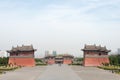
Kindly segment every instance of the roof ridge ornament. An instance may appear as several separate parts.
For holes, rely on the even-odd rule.
[[[14,47],[15,46],[12,46],[12,50]]]
[[[85,44],[84,48],[86,48],[87,45]]]

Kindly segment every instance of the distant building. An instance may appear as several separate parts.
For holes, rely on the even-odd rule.
[[[49,51],[45,51],[45,56],[48,56],[49,55]]]
[[[52,54],[54,55],[52,56],[54,56],[58,55],[57,54],[56,50],[55,52],[54,50]]]
[[[36,50],[37,49],[34,49],[32,45],[28,46],[27,46],[21,45],[23,46],[12,47],[12,49],[6,52],[10,53],[9,60],[9,64],[13,65],[24,66],[35,66],[34,53]]]
[[[72,64],[74,56],[67,54],[63,54],[65,55],[59,55],[53,56],[55,55],[50,55],[45,57],[45,60],[47,64],[59,64],[57,63],[66,64]]]
[[[56,56],[57,54],[57,52],[52,50],[47,51],[49,50],[45,51],[45,56],[53,55]]]
[[[120,48],[118,48],[118,54],[120,54]]]
[[[104,63],[109,63],[108,52],[110,52],[110,50],[107,50],[106,47],[104,47],[93,45],[85,45],[84,49],[81,50],[84,52],[84,59],[83,66],[100,66]]]
[[[44,58],[46,63],[49,64],[55,64],[55,56],[51,55],[47,55],[49,56],[45,56],[45,58]]]
[[[0,51],[0,57],[8,57],[9,55],[10,54],[5,51]]]

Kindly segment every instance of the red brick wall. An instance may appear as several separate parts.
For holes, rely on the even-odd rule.
[[[50,59],[46,62],[49,64],[55,64],[55,60],[54,59]]]
[[[55,64],[55,60],[54,59],[50,59],[46,62],[49,64]],[[72,62],[72,60],[63,60],[63,64],[71,64]]]
[[[35,62],[34,58],[9,58],[9,64],[11,64],[15,65],[16,63],[16,65],[25,66],[35,66]]]
[[[87,66],[99,66],[103,64],[101,63],[109,63],[109,59],[107,58],[85,58],[84,60],[84,64],[82,65]]]
[[[70,59],[69,60],[65,60],[64,59],[63,64],[72,64],[72,60]]]

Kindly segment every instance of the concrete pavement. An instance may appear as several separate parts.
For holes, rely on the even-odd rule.
[[[59,66],[60,65],[52,65],[48,66],[46,71],[42,74],[41,74],[37,80],[81,80],[79,76],[67,65],[63,65]]]
[[[80,78],[81,76],[82,80],[120,80],[120,75],[113,73],[109,71],[104,70],[94,67],[90,67],[76,66],[71,66],[71,67],[79,76]]]
[[[113,73],[111,73],[111,72],[96,68],[97,67],[88,67],[76,66],[60,65],[62,66],[56,65],[51,65],[47,66],[43,66],[29,67],[24,67],[20,69],[13,71],[8,72],[5,74],[0,75],[0,80],[120,80],[120,75]]]
[[[62,66],[56,65],[50,65],[48,66],[31,67],[24,67],[24,68],[13,71],[7,72],[6,74],[0,75],[0,80],[81,80],[79,76],[67,65],[60,65]]]
[[[6,72],[6,74],[4,74],[0,75],[0,80],[37,80],[38,77],[45,71],[46,67],[44,66],[39,66],[41,67],[37,66],[35,67],[24,67],[20,69],[13,71]]]

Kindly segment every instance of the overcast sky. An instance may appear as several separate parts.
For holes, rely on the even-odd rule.
[[[11,49],[12,46],[23,45],[21,44],[29,45],[33,44],[34,48],[36,48],[37,52],[35,53],[37,57],[42,57],[44,54],[45,50],[56,50],[58,54],[63,53],[68,53],[72,54],[76,56],[80,56],[83,54],[81,50],[84,46],[84,44],[93,44],[105,46],[113,52],[117,51],[117,48],[120,48],[120,0],[0,0],[0,49],[3,50],[7,50]]]

